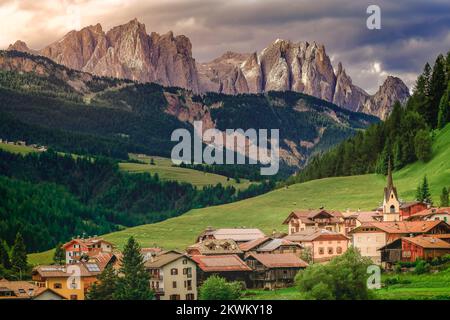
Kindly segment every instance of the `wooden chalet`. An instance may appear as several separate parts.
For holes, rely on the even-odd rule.
[[[301,211],[295,211],[290,213],[288,217],[284,220],[283,224],[288,225],[288,231],[289,235],[299,232],[310,230],[316,230],[323,229],[344,234],[345,232],[345,224],[344,217],[341,212],[337,211],[332,211],[321,209],[317,210]]]
[[[197,264],[197,283],[199,287],[209,276],[217,275],[224,278],[228,281],[239,281],[243,283],[248,287],[250,284],[250,274],[253,270],[248,265],[235,254],[229,255],[195,255],[190,257]]]
[[[254,288],[270,289],[271,290],[278,288],[286,287],[292,284],[298,271],[308,266],[308,264],[293,253],[274,253],[270,254],[250,253],[244,260],[253,271],[250,276],[251,286]]]
[[[239,246],[242,251],[245,252],[245,257],[252,253],[266,254],[283,253],[292,253],[298,256],[300,256],[303,247],[301,244],[286,239],[274,238],[267,237],[265,238],[257,239],[252,241],[240,244]]]

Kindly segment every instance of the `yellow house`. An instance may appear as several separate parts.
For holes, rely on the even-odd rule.
[[[32,279],[38,287],[50,289],[69,300],[84,300],[87,292],[92,284],[97,281],[97,276],[102,272],[96,263],[77,263],[79,264],[64,265],[60,266],[56,265],[43,266],[39,266],[34,269],[32,273]]]

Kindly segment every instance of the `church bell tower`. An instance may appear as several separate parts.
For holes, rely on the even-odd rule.
[[[400,221],[400,202],[398,198],[397,190],[393,183],[391,164],[390,158],[389,160],[388,165],[387,185],[384,189],[383,212],[383,221],[387,221],[389,222],[396,221]]]

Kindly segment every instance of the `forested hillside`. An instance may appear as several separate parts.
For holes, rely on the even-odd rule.
[[[337,146],[330,151],[316,156],[311,159],[306,167],[295,176],[289,179],[288,183],[300,182],[327,177],[356,175],[375,172],[386,174],[389,159],[391,159],[394,169],[397,170],[417,160],[427,162],[431,156],[431,146],[435,135],[434,130],[444,127],[450,120],[450,51],[446,57],[439,55],[432,68],[427,62],[422,73],[417,79],[413,94],[404,107],[398,103],[394,106],[393,111],[386,121],[371,126],[365,132],[361,132]]]

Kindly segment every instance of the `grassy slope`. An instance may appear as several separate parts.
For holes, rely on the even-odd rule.
[[[240,184],[236,183],[234,179],[227,180],[226,176],[184,168],[176,167],[172,166],[171,160],[167,158],[157,157],[143,157],[138,158],[132,154],[131,157],[149,163],[151,158],[153,158],[155,165],[135,163],[121,163],[120,168],[125,171],[133,173],[149,172],[150,174],[158,173],[159,177],[164,180],[173,180],[190,183],[196,186],[201,187],[208,185],[215,185],[220,183],[224,186],[232,186],[238,189],[246,189],[250,184],[249,180],[241,179]]]
[[[0,149],[11,153],[19,153],[24,155],[32,152],[36,152],[36,150],[31,147],[27,146],[13,145],[2,143],[0,143]]]
[[[224,227],[244,226],[261,228],[265,233],[271,233],[273,229],[286,231],[286,226],[282,225],[284,219],[293,209],[301,209],[316,208],[323,206],[329,209],[345,210],[347,208],[354,209],[370,210],[378,206],[382,200],[383,188],[385,184],[385,177],[378,175],[371,174],[358,176],[321,179],[291,186],[287,189],[281,189],[253,198],[229,204],[201,209],[192,210],[181,216],[158,223],[140,226],[105,235],[106,239],[111,241],[121,247],[132,234],[144,247],[156,244],[168,249],[176,248],[183,249],[194,242],[196,236],[207,226]],[[422,180],[424,173],[428,176],[434,201],[438,202],[443,186],[450,186],[450,124],[438,134],[433,149],[433,159],[427,163],[415,163],[404,168],[394,174],[394,182],[397,187],[401,198],[405,200],[413,200],[417,184]],[[31,255],[30,260],[34,263],[48,261],[49,252]]]

